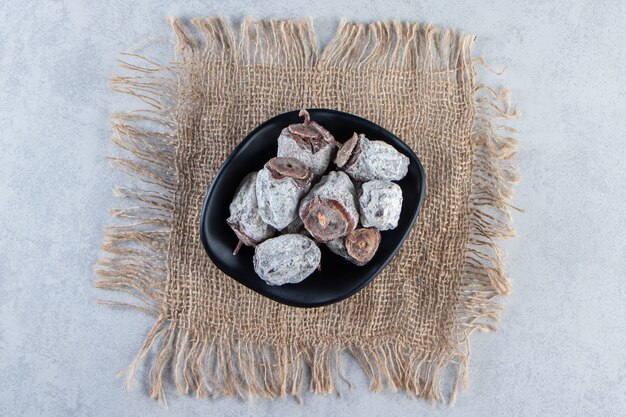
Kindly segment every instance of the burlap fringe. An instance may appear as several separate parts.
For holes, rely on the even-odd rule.
[[[450,400],[454,402],[459,388],[466,386],[470,335],[475,330],[492,331],[501,305],[494,297],[511,292],[497,240],[513,236],[509,212],[516,173],[509,160],[514,156],[515,141],[508,133],[510,128],[495,125],[495,120],[515,117],[516,113],[510,109],[507,91],[500,93],[485,85],[477,86],[475,94],[475,123],[472,135],[473,159],[472,190],[468,205],[471,220],[460,305],[457,312],[454,337],[456,344],[433,356],[417,352],[401,340],[368,341],[367,345],[359,344],[325,346],[314,341],[270,344],[252,340],[233,340],[216,335],[203,339],[189,330],[179,329],[170,319],[164,296],[167,283],[166,261],[177,180],[173,167],[177,134],[176,109],[180,104],[177,89],[184,81],[184,65],[192,63],[194,54],[202,54],[204,61],[220,61],[227,65],[244,65],[357,68],[373,70],[388,68],[455,72],[466,81],[473,81],[475,76],[471,52],[473,37],[420,24],[400,22],[350,23],[342,20],[335,36],[319,58],[310,19],[285,21],[244,19],[237,34],[227,19],[193,19],[190,24],[178,19],[171,20],[181,56],[178,63],[163,65],[130,53],[120,64],[134,76],[112,78],[114,90],[137,97],[147,105],[147,111],[118,114],[113,117],[114,142],[132,155],[127,159],[113,159],[114,163],[145,183],[145,188],[116,188],[116,194],[136,203],[135,207],[113,210],[112,215],[133,220],[132,224],[109,228],[102,248],[108,255],[99,262],[97,286],[131,293],[140,303],[105,302],[114,305],[127,305],[159,316],[135,359],[126,370],[130,386],[138,366],[150,351],[156,350],[149,375],[151,397],[165,401],[164,379],[169,375],[180,393],[193,393],[199,397],[223,395],[275,397],[291,395],[299,400],[308,374],[310,391],[317,393],[340,392],[337,382],[342,381],[351,386],[341,373],[341,355],[345,350],[354,356],[369,379],[371,390],[400,389],[433,402],[444,399],[440,386],[443,370],[450,365],[456,369]]]
[[[342,69],[382,70],[397,69],[425,69],[431,71],[457,71],[461,68],[470,66],[470,51],[473,37],[428,25],[395,21],[380,21],[369,24],[349,22],[341,18],[335,35],[320,56],[315,41],[312,19],[300,19],[284,21],[243,19],[237,34],[230,22],[223,18],[193,19],[189,22],[179,19],[172,19],[172,25],[182,54],[201,54],[205,62],[234,63],[238,65],[254,65],[270,67],[330,67]]]
[[[512,223],[511,209],[521,210],[512,205],[513,187],[519,180],[516,166],[511,162],[516,155],[517,140],[513,137],[517,130],[498,121],[516,119],[520,113],[510,105],[510,90],[498,91],[486,84],[477,84],[474,93],[475,114],[471,140],[473,154],[471,191],[468,202],[470,231],[462,279],[461,302],[457,310],[454,336],[458,344],[454,350],[451,364],[456,367],[456,375],[449,403],[454,404],[460,388],[467,388],[470,347],[470,335],[475,331],[487,332],[496,330],[494,323],[498,321],[501,304],[496,297],[510,294],[511,287],[504,270],[503,252],[499,244],[499,240],[512,238],[515,233]],[[497,75],[502,74],[491,69],[481,57],[474,57],[471,63],[478,63]],[[472,79],[476,79],[475,66],[471,65]]]
[[[106,227],[102,248],[105,255],[98,262],[96,287],[129,293],[136,299],[135,303],[104,300],[99,303],[116,306],[128,306],[157,316],[162,313],[167,274],[166,265],[166,253],[172,221],[173,197],[176,187],[176,174],[173,170],[176,140],[176,126],[172,112],[177,99],[176,68],[172,65],[163,65],[136,54],[123,54],[119,60],[120,67],[130,72],[133,76],[114,76],[110,82],[114,91],[130,95],[139,99],[147,106],[144,110],[112,114],[113,142],[130,155],[125,158],[110,158],[111,162],[135,180],[136,185],[132,187],[115,187],[114,195],[122,198],[133,205],[110,210],[112,216],[127,220],[123,225]]]

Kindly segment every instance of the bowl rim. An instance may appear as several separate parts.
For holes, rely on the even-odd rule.
[[[336,303],[351,297],[371,283],[393,260],[413,229],[423,203],[426,189],[426,176],[420,160],[409,145],[393,133],[379,125],[369,120],[353,114],[333,109],[321,108],[307,108],[306,110],[312,115],[317,112],[331,113],[340,116],[360,120],[370,124],[383,133],[394,138],[405,147],[401,152],[405,155],[405,151],[409,153],[408,157],[415,163],[420,174],[420,190],[417,205],[410,220],[410,225],[403,233],[399,244],[386,259],[371,275],[369,279],[365,280],[350,291],[324,301],[307,303],[296,302],[259,291],[238,278],[231,275],[220,266],[221,262],[210,246],[206,232],[205,222],[207,206],[215,189],[216,179],[220,177],[234,159],[238,156],[239,152],[257,133],[268,125],[274,123],[275,119],[282,118],[290,114],[296,114],[301,110],[298,109],[278,114],[268,119],[249,132],[246,136],[230,153],[220,166],[213,176],[203,200],[199,221],[199,229],[201,242],[212,263],[225,274],[247,288],[260,295],[282,304],[295,307],[308,308],[320,307]]]

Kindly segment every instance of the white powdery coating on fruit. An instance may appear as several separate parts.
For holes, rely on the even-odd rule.
[[[302,219],[298,216],[282,231],[286,234],[300,234],[304,235],[308,237],[308,232],[305,228]]]
[[[313,176],[318,177],[324,173],[334,156],[336,145],[329,143],[325,144],[324,147],[314,154],[310,149],[303,149],[292,139],[291,134],[286,127],[281,133],[278,139],[278,144],[277,157],[291,157],[299,160],[310,168]]]
[[[302,200],[299,211],[301,217],[303,217],[303,211],[306,206],[312,199],[316,197],[329,200],[334,200],[340,203],[347,211],[355,226],[358,222],[359,216],[357,205],[355,188],[351,180],[344,172],[338,171],[332,171],[327,175],[322,177],[319,182],[312,187],[310,191]]]
[[[263,221],[277,229],[281,230],[288,226],[298,215],[298,207],[300,199],[307,191],[307,188],[301,189],[293,179],[288,177],[280,179],[273,178],[271,173],[267,168],[263,168],[258,174],[256,182],[256,194],[259,214]]]
[[[382,141],[371,141],[361,134],[359,136],[358,148],[360,146],[361,153],[358,157],[353,165],[344,169],[353,179],[360,181],[381,180],[396,181],[401,179],[407,174],[410,161],[408,157],[400,153],[392,146]]]
[[[261,242],[267,239],[273,235],[275,231],[272,227],[264,222],[259,215],[256,194],[256,186],[257,172],[252,172],[245,177],[241,182],[229,207],[230,215],[227,222],[232,222],[237,224],[243,233],[256,242]]]
[[[291,283],[297,283],[302,281],[314,272],[320,263],[321,257],[321,252],[317,245],[310,239],[304,236],[297,234],[288,234],[267,240],[256,247],[253,259],[254,269],[258,276],[264,280],[268,285],[281,285]]]
[[[401,211],[403,198],[401,189],[397,184],[387,181],[373,180],[362,184],[359,199],[360,216],[361,222],[364,227],[373,227],[382,230],[388,230],[393,229],[397,226]]]

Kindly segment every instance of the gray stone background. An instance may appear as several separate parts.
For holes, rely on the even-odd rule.
[[[626,55],[624,45],[626,13],[624,2],[463,1],[439,2],[388,0],[352,1],[221,1],[208,4],[198,1],[3,1],[0,5],[0,376],[0,416],[132,416],[199,415],[253,416],[270,415],[386,416],[415,415],[483,416],[582,415],[613,416],[626,414],[625,188]],[[518,122],[521,154],[517,160],[523,176],[515,202],[527,211],[514,217],[519,236],[505,245],[514,292],[506,301],[498,333],[473,336],[469,391],[462,392],[455,407],[431,406],[400,393],[370,394],[361,371],[350,361],[346,370],[357,387],[343,398],[306,395],[304,407],[291,399],[245,402],[231,399],[207,400],[169,395],[169,410],[148,398],[140,381],[129,390],[113,375],[131,362],[153,319],[136,312],[95,305],[102,292],[92,287],[93,267],[108,216],[106,209],[114,204],[110,188],[123,178],[104,159],[115,151],[110,140],[109,113],[120,108],[123,100],[108,90],[108,77],[114,69],[117,53],[150,36],[170,36],[167,15],[189,16],[223,14],[235,19],[248,15],[276,17],[314,16],[319,42],[328,42],[340,16],[365,21],[382,18],[406,19],[452,27],[478,35],[476,51],[496,68],[511,67],[503,76],[490,81],[512,89],[514,102],[524,115]]]

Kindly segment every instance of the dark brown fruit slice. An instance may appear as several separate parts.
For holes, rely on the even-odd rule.
[[[312,138],[321,137],[321,135],[312,125],[300,124],[293,124],[288,126],[288,130],[293,134],[300,136],[304,138]]]
[[[352,137],[342,145],[340,149],[338,150],[337,155],[335,159],[335,164],[340,168],[344,166],[348,161],[352,155],[353,151],[358,143],[358,136],[355,132]]]
[[[314,198],[303,211],[302,219],[305,227],[315,239],[321,242],[326,242],[346,235],[352,226],[349,215],[341,204],[334,200]]]
[[[268,161],[267,166],[268,169],[274,178],[279,179],[287,177],[299,180],[306,180],[311,176],[310,168],[297,159],[289,157],[274,157]]]
[[[310,125],[322,136],[312,139],[312,147],[314,153],[328,144],[337,145],[337,142],[331,133],[325,128],[314,121],[311,121]]]
[[[380,232],[374,228],[360,228],[351,232],[345,237],[344,241],[347,252],[353,259],[355,264],[360,266],[364,265],[372,259],[376,252],[380,243]]]
[[[303,116],[305,119],[303,123],[289,125],[287,129],[293,135],[292,138],[298,145],[304,149],[310,149],[313,154],[317,153],[320,149],[324,148],[327,144],[334,144],[335,140],[331,133],[316,122],[311,121],[309,113],[305,109],[301,109],[298,116]]]
[[[303,123],[293,124],[289,125],[288,129],[291,133],[299,136],[303,138],[313,138],[320,137],[321,133],[315,128],[315,125],[312,126],[309,113],[305,109],[301,109],[298,116],[304,116],[305,119]]]

